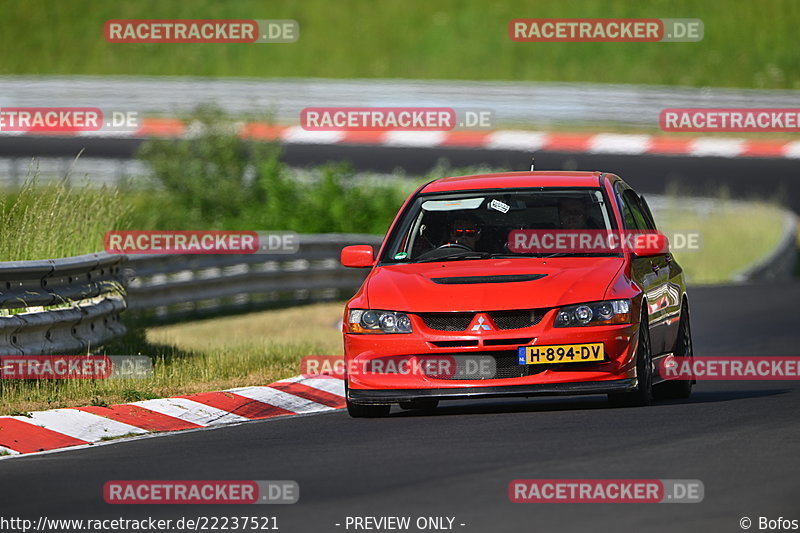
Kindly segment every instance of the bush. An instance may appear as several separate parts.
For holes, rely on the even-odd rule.
[[[152,191],[133,198],[134,218],[141,228],[166,229],[289,230],[305,233],[342,232],[384,233],[407,193],[408,183],[365,184],[358,181],[352,169],[345,164],[327,164],[301,176],[280,161],[279,145],[242,139],[237,135],[230,119],[217,109],[205,107],[193,114],[193,128],[200,133],[196,137],[176,141],[159,139],[146,141],[137,155],[151,166],[156,180],[163,190],[155,198]]]

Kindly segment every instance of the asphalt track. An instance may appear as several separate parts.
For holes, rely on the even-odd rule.
[[[446,403],[431,416],[395,410],[388,419],[350,419],[344,412],[259,422],[0,461],[0,516],[127,518],[226,515],[276,515],[281,532],[343,532],[345,516],[455,516],[455,531],[473,532],[620,531],[740,531],[739,518],[749,516],[758,531],[758,517],[800,519],[800,382],[738,382],[700,382],[690,400],[666,402],[647,408],[610,409],[603,397],[548,398]],[[700,355],[798,355],[797,303],[800,299],[800,282],[690,289],[696,354]],[[102,502],[102,484],[111,479],[290,479],[300,482],[300,503],[288,506],[114,506]],[[701,479],[705,484],[705,500],[695,504],[512,504],[507,497],[508,483],[516,478],[616,478]]]
[[[688,157],[684,155],[622,154],[547,151],[537,150],[535,154],[537,170],[597,170],[616,173],[639,192],[657,194],[665,192],[667,187],[675,184],[683,194],[716,196],[723,184],[737,197],[746,199],[751,197],[777,199],[800,213],[800,158],[770,158]],[[406,147],[332,144],[288,144],[283,147],[282,160],[292,166],[314,166],[329,162],[346,162],[357,170],[391,172],[399,168],[409,173],[424,174],[445,159],[452,167],[487,166],[497,169],[529,170],[532,151],[444,147]],[[83,150],[81,157],[93,158],[131,159],[143,141],[135,138],[109,138],[0,136],[0,157],[60,157],[73,158]]]

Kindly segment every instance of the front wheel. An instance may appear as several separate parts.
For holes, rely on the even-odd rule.
[[[637,388],[633,391],[622,393],[612,393],[608,395],[609,403],[615,407],[625,407],[644,406],[652,404],[654,399],[653,378],[653,370],[648,317],[645,304],[643,302],[643,311],[640,323],[638,342],[636,353]]]
[[[675,357],[682,357],[693,358],[693,349],[688,305],[685,302],[682,307],[678,334],[674,351]],[[686,399],[690,397],[694,379],[686,380],[671,380],[661,383],[655,387],[655,392],[658,399]]]

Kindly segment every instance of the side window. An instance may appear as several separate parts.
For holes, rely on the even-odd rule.
[[[639,196],[640,202],[648,223],[648,229],[657,230],[657,226],[654,218],[647,202],[644,196]]]
[[[623,192],[620,187],[616,187],[616,194],[623,218],[624,228],[630,230],[638,229],[632,211],[625,198]]]
[[[640,204],[639,199],[635,192],[631,189],[627,189],[623,192],[623,196],[631,211],[636,225],[636,229],[645,230],[652,229],[644,212]]]

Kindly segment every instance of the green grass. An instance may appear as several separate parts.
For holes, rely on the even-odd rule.
[[[688,0],[575,0],[568,2],[533,0],[506,1],[410,0],[341,0],[334,2],[327,0],[239,0],[235,2],[155,0],[115,1],[67,0],[34,7],[29,1],[1,0],[0,47],[7,52],[0,63],[1,74],[51,74],[152,75],[266,77],[393,78],[563,81],[800,89],[800,49],[797,45],[797,22],[800,18],[800,4],[794,0],[711,0],[703,2]],[[513,43],[507,35],[507,24],[513,18],[607,17],[701,18],[705,24],[705,39],[698,43]],[[204,18],[295,19],[300,23],[300,41],[290,44],[114,44],[105,42],[101,32],[106,19],[137,19]]]
[[[112,189],[83,186],[68,185],[66,181],[38,185],[34,174],[19,190],[0,191],[0,261],[46,259],[71,256],[95,252],[102,249],[103,237],[106,231],[119,228],[124,222],[128,209],[120,193]]]
[[[715,284],[730,281],[734,274],[769,254],[780,240],[784,214],[775,204],[756,201],[745,203],[733,202],[723,197],[715,200],[715,210],[705,213],[683,206],[679,197],[672,197],[665,212],[656,216],[659,228],[666,232],[700,232],[702,236],[701,250],[674,251],[675,258],[684,269],[690,284]]]

